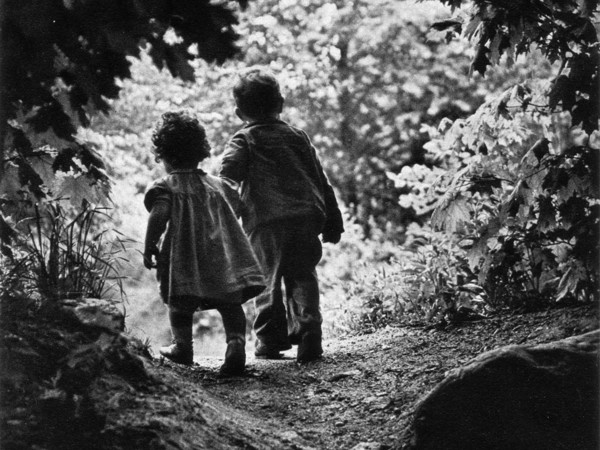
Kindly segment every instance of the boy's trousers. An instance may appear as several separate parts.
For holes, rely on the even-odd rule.
[[[319,306],[319,291],[316,267],[322,256],[322,247],[318,237],[319,227],[311,218],[295,218],[259,225],[250,234],[250,241],[265,275],[267,287],[255,300],[256,316],[254,327],[257,337],[265,346],[277,349],[287,349],[292,344],[299,344],[304,334],[313,333],[321,337],[322,318]],[[285,300],[282,288],[282,280],[285,287]]]

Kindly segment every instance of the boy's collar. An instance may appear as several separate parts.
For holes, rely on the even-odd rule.
[[[264,124],[276,123],[287,124],[286,122],[278,118],[267,118],[263,119],[258,119],[250,122],[245,125],[244,128],[246,128],[257,125]]]
[[[181,173],[193,173],[197,172],[201,174],[205,174],[206,173],[203,169],[199,168],[196,168],[192,169],[174,169],[168,173],[170,174]]]

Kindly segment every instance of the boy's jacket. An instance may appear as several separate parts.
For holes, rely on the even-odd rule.
[[[312,217],[323,224],[322,233],[343,233],[343,224],[341,214],[332,188],[317,157],[316,152],[305,132],[280,120],[271,120],[251,123],[240,130],[230,140],[221,165],[220,175],[241,184],[241,197],[246,209],[242,213],[244,229],[249,232],[259,225],[285,219],[307,217]]]

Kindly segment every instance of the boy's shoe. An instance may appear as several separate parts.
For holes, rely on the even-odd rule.
[[[245,370],[246,355],[245,354],[245,341],[234,339],[227,344],[227,348],[225,356],[225,361],[219,370],[221,376],[231,376],[242,375]]]
[[[291,334],[288,336],[289,342],[292,345],[298,345],[300,344],[302,340],[302,336],[298,334],[294,333],[295,334]],[[292,347],[290,345],[290,347],[288,349]]]
[[[291,349],[291,345],[289,344],[273,346],[269,346],[265,344],[261,341],[257,340],[255,352],[255,357],[259,359],[281,359],[282,357],[281,352],[287,350]]]
[[[163,356],[172,361],[179,364],[189,365],[193,365],[193,348],[190,346],[183,346],[177,343],[173,343],[172,345],[159,348],[159,353]]]
[[[321,340],[321,336],[317,334],[313,333],[308,333],[302,336],[302,340],[298,347],[297,358],[297,362],[301,363],[305,363],[316,360],[322,357],[323,352],[322,347]]]

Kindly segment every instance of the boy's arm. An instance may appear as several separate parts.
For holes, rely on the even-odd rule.
[[[324,197],[326,212],[326,220],[322,232],[323,242],[337,243],[341,240],[341,235],[344,231],[342,215],[340,210],[332,187],[324,171],[316,153],[316,150],[312,147],[313,153],[316,163],[321,181],[324,191]]]
[[[340,210],[332,187],[329,183],[324,173],[323,172],[325,190],[324,194],[326,209],[326,221],[322,233],[324,242],[338,243],[341,239],[341,235],[344,231],[342,215]]]
[[[158,246],[158,242],[165,229],[170,216],[170,204],[166,201],[156,200],[152,206],[148,221],[145,241],[144,258],[144,266],[149,269],[156,267],[156,259],[159,253]]]
[[[326,218],[322,233],[323,242],[337,243],[341,240],[341,235],[344,231],[342,216],[332,187],[324,171],[317,154],[316,150],[307,134],[303,130],[302,133],[310,149],[310,153],[316,167],[317,176],[323,189],[323,193],[325,205],[325,210]]]
[[[220,177],[232,180],[238,184],[245,180],[248,174],[249,151],[247,142],[244,135],[238,132],[228,143],[222,159],[219,175]]]

